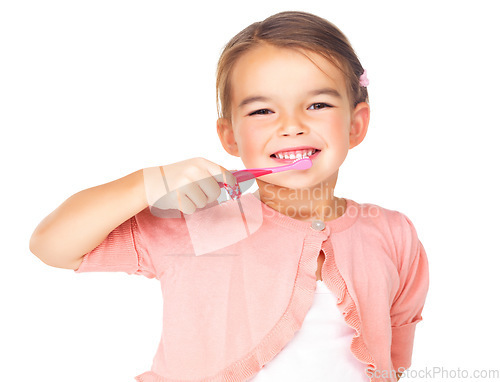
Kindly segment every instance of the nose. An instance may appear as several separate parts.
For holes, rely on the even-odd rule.
[[[289,136],[302,135],[307,131],[307,127],[303,125],[298,117],[289,116],[282,119],[279,134],[283,136]]]

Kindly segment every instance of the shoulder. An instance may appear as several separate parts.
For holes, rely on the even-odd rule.
[[[414,225],[410,218],[403,212],[393,209],[387,208],[371,203],[356,203],[359,215],[357,221],[358,228],[362,231],[363,235],[376,235],[386,248],[399,268],[404,264],[410,263],[419,253],[423,249],[419,239]]]
[[[408,235],[413,227],[413,224],[406,214],[397,210],[383,207],[373,203],[362,203],[352,202],[352,203],[358,211],[358,219],[365,225],[381,229],[389,230],[394,236]]]

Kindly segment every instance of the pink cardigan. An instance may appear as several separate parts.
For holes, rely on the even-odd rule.
[[[316,284],[317,257],[321,249],[326,254],[321,276],[325,284],[339,297],[337,303],[346,323],[356,331],[351,344],[351,351],[360,361],[367,364],[366,372],[371,381],[396,381],[395,371],[401,372],[410,366],[416,324],[420,321],[429,281],[427,256],[411,221],[402,213],[370,204],[359,204],[347,198],[347,211],[339,218],[326,222],[324,227],[293,219],[270,208],[251,194],[246,194],[238,201],[231,201],[203,209],[190,216],[171,210],[168,218],[159,216],[147,208],[125,222],[110,233],[103,243],[87,254],[77,272],[120,271],[160,279],[164,301],[162,338],[150,370],[134,378],[139,382],[208,381],[245,381],[251,378],[285,346],[299,329],[313,301]]]

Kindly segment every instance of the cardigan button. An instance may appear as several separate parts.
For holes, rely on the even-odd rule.
[[[326,226],[324,222],[319,220],[313,220],[311,224],[311,228],[317,231],[321,231],[325,229],[325,225]]]

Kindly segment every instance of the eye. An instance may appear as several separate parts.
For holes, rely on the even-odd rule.
[[[314,110],[322,109],[326,107],[331,108],[329,107],[333,107],[331,105],[324,103],[315,103],[310,106],[311,108],[312,106]],[[320,106],[318,108],[314,107],[316,106]],[[309,108],[308,109],[309,111]]]
[[[262,115],[269,114],[266,112],[272,112],[268,109],[260,109],[258,110],[257,110],[249,114],[250,115]]]

